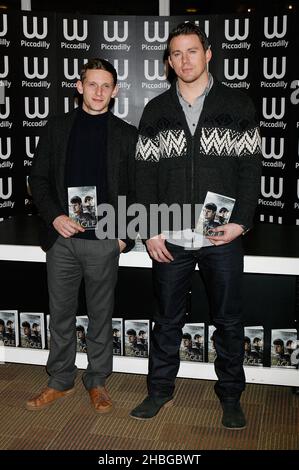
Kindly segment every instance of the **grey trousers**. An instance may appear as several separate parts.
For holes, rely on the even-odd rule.
[[[86,339],[87,344],[88,366],[83,375],[83,382],[87,390],[97,386],[103,386],[107,377],[112,373],[112,316],[114,304],[114,291],[117,280],[119,253],[119,247],[118,240],[88,240],[76,238],[66,239],[60,236],[56,242],[46,254],[50,311],[50,330],[51,340],[50,351],[47,366],[47,371],[50,376],[48,386],[62,391],[73,387],[77,372],[75,364],[76,350],[76,317],[78,305],[78,292],[82,278],[84,277],[88,320],[89,324]]]

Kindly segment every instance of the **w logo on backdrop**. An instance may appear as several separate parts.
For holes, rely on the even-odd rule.
[[[231,27],[230,29],[230,24],[231,20],[225,20],[225,36],[228,41],[240,40],[241,41],[247,39],[249,32],[249,19],[247,18],[245,19],[244,20],[244,32],[241,36],[240,32],[240,19],[235,19],[234,22],[234,30],[232,34],[230,33]]]
[[[44,39],[47,35],[48,34],[47,27],[47,18],[45,17],[42,18],[42,26],[38,27],[38,18],[36,17],[31,17],[23,16],[23,35],[29,39],[37,38],[35,39]],[[28,30],[28,23],[30,23],[30,33]]]
[[[145,20],[144,25],[144,37],[147,42],[166,42],[169,34],[169,22],[167,21],[164,22],[164,35],[160,36],[159,35],[159,25],[160,25],[159,21],[154,21],[154,31],[153,35],[150,36],[149,31],[149,22]]]
[[[5,160],[9,158],[11,154],[11,137],[8,137],[4,138],[0,138],[0,158],[3,160]],[[6,150],[4,154],[4,147],[3,143],[6,138]]]
[[[145,60],[144,63],[144,75],[146,79],[150,81],[157,80],[164,80],[166,79],[164,69],[162,74],[159,73],[159,68],[160,66],[164,65],[159,63],[162,61],[158,60],[153,60],[154,70],[153,74],[150,75],[149,70],[149,60]]]
[[[29,79],[35,79],[33,78],[43,79],[47,77],[48,73],[48,58],[45,57],[43,58],[34,57],[30,59],[33,59],[33,66],[31,66],[31,68],[32,72],[29,72],[29,57],[24,57],[24,75]],[[43,60],[43,69],[40,73],[39,71],[39,60]]]
[[[287,15],[283,15],[283,21],[281,31],[282,32],[278,32],[278,17],[276,16],[273,17],[273,23],[271,26],[271,32],[269,32],[269,17],[265,17],[264,20],[264,36],[269,39],[277,38],[281,38],[284,37],[287,31]]]
[[[123,71],[121,74],[120,69],[120,65],[119,65],[121,61],[117,59],[116,58],[113,62],[114,68],[116,69],[117,73],[118,80],[126,80],[128,76],[128,60],[126,59],[123,60],[123,65],[122,69]]]
[[[277,57],[268,58],[264,57],[263,62],[263,73],[265,78],[268,79],[280,79],[284,77],[286,72],[286,56],[282,57],[281,58],[280,74],[277,70]],[[272,70],[269,74],[268,69],[268,60],[270,61],[272,58]]]
[[[38,144],[39,140],[39,136],[26,136],[25,139],[25,144],[26,154],[29,158],[33,158],[34,157],[34,153]],[[34,138],[34,142],[32,146],[31,142],[31,139]],[[33,147],[33,151],[31,151],[31,147]]]
[[[8,56],[4,56],[3,58],[4,64],[4,71],[2,72],[0,72],[0,77],[1,79],[6,78],[9,72],[9,63]]]
[[[78,98],[76,97],[68,98],[70,97],[64,97],[64,112],[67,113],[71,110],[72,110],[77,108],[79,103],[78,102]]]
[[[119,117],[119,118],[123,119],[127,117],[129,112],[129,101],[127,97],[120,99],[122,98],[118,97],[116,98],[115,99],[114,112],[115,116]]]
[[[0,119],[4,119],[4,120],[8,118],[10,113],[10,98],[6,96],[3,104],[1,104],[0,108],[1,110],[3,105],[4,107],[4,111],[2,112],[0,112]]]
[[[2,16],[2,30],[0,30],[0,37],[2,37],[6,35],[7,33],[8,28],[7,27],[7,16],[8,15],[4,14]]]
[[[123,24],[123,34],[124,35],[120,36],[119,31],[119,27],[120,21],[113,21],[113,31],[112,35],[108,33],[109,28],[111,34],[111,29],[108,24],[109,22],[105,20],[103,23],[103,33],[104,37],[107,42],[124,42],[127,40],[128,36],[128,21],[124,21]]]
[[[0,178],[0,199],[4,199],[5,200],[10,198],[12,194],[12,179],[13,178],[9,177],[7,179],[7,191],[8,192],[4,193],[4,189],[3,178]]]
[[[82,67],[80,65],[80,70],[79,67],[79,59],[75,58],[74,60],[73,58],[72,72],[69,71],[70,67],[68,66],[72,59],[64,58],[63,62],[64,64],[64,75],[66,79],[71,80],[76,80],[80,79],[80,72]],[[83,64],[87,63],[89,59],[83,59]]]
[[[26,97],[24,98],[25,102],[25,106],[24,107],[26,116],[30,119],[34,119],[36,118],[43,119],[47,117],[49,113],[49,99],[50,98],[46,97],[43,98],[44,102],[43,106],[44,110],[44,112],[40,112],[40,103],[39,99],[43,99],[42,98],[36,97]],[[33,103],[34,105],[30,107],[30,102],[28,101],[33,99]],[[33,112],[29,110],[33,107]]]
[[[267,110],[268,108],[267,100],[271,98],[268,98],[264,97],[263,100],[262,105],[262,109],[263,115],[265,119],[275,119],[279,120],[280,119],[284,116],[285,112],[285,97],[281,97],[280,100],[280,113],[277,112],[276,109],[277,108],[276,101],[279,98],[273,97],[271,99],[271,110],[269,114]]]
[[[83,31],[81,35],[79,35],[78,30],[79,30],[78,25],[78,21],[80,20],[74,19],[72,21],[73,25],[72,29],[72,33],[70,35],[69,32],[68,25],[71,20],[65,19],[63,19],[63,34],[65,39],[69,41],[77,40],[78,41],[83,41],[87,38],[88,32],[88,24],[87,20],[83,20],[83,27],[79,29]]]
[[[275,199],[280,199],[283,193],[283,178],[280,177],[278,180],[278,192],[275,192],[274,185],[275,187],[275,178],[270,176],[269,181],[270,179],[269,186],[269,190],[267,193],[265,188],[266,186],[266,177],[262,175],[261,182],[261,192],[263,196],[264,197],[268,198],[272,197]]]
[[[243,72],[241,75],[239,72],[239,60],[238,58],[234,58],[234,69],[232,74],[229,73],[229,60],[231,59],[224,59],[224,74],[227,80],[232,80],[236,79],[241,80],[245,80],[248,75],[248,58],[244,58],[243,61]]]
[[[270,150],[267,154],[266,146],[267,148],[267,140],[269,140],[265,137],[262,137],[262,152],[263,156],[265,159],[269,159],[273,158],[273,159],[277,160],[281,159],[284,153],[284,138],[279,138],[279,148],[278,152],[277,154],[275,150],[276,148],[276,140],[278,140],[274,137],[271,137],[270,144]]]
[[[205,20],[204,22],[204,26],[202,29],[201,25],[200,25],[198,20],[195,20],[194,22],[198,27],[204,31],[207,37],[209,37],[209,20]]]

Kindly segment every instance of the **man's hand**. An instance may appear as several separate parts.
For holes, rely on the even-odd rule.
[[[167,249],[165,245],[165,237],[161,234],[160,234],[146,241],[146,245],[148,250],[148,252],[151,258],[158,262],[164,262],[168,263],[172,261],[174,259],[170,253]]]
[[[53,222],[53,225],[55,229],[61,236],[65,238],[69,238],[74,235],[80,232],[84,232],[85,230],[82,226],[77,223],[67,216],[66,215],[63,215],[56,217]]]
[[[224,233],[221,235],[211,236],[207,236],[206,238],[210,240],[215,246],[226,244],[232,241],[242,234],[243,232],[243,228],[241,225],[234,223],[230,223],[217,227],[213,227],[213,232],[220,232]]]
[[[125,249],[127,245],[126,244],[125,242],[119,239],[118,241],[119,245],[120,253]]]

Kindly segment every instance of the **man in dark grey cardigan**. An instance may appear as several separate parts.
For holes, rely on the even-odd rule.
[[[186,314],[186,300],[195,266],[199,265],[209,296],[212,321],[216,328],[214,338],[216,351],[215,370],[218,379],[214,388],[223,408],[222,424],[229,429],[243,429],[247,423],[240,404],[240,398],[245,386],[245,378],[243,369],[244,339],[241,310],[241,284],[243,268],[242,236],[251,226],[260,188],[261,160],[260,136],[253,104],[245,94],[223,86],[207,70],[212,54],[206,35],[193,23],[186,22],[179,25],[170,34],[168,41],[169,62],[177,76],[170,89],[149,102],[145,108],[140,122],[136,158],[136,189],[137,201],[150,209],[153,204],[180,207],[182,215],[185,208],[190,208],[192,219],[184,224],[184,216],[180,228],[169,225],[168,229],[159,226],[156,230],[149,216],[148,224],[149,230],[145,237],[148,251],[153,260],[155,285],[159,300],[159,312],[154,313],[154,327],[151,337],[149,360],[148,397],[130,413],[132,417],[138,419],[149,419],[157,415],[163,406],[169,406],[172,402],[175,386],[175,379],[180,366],[179,351]],[[218,226],[215,222],[209,237],[205,239],[198,234],[195,206],[204,203],[208,191],[236,201],[228,224]]]
[[[114,294],[117,277],[119,253],[131,249],[133,242],[127,238],[119,240],[118,227],[114,227],[114,238],[98,232],[95,212],[99,204],[109,204],[117,216],[119,195],[126,197],[128,205],[134,201],[134,159],[137,129],[116,117],[108,110],[111,101],[118,92],[116,70],[107,60],[91,59],[82,69],[80,79],[75,86],[83,99],[82,106],[70,113],[49,120],[45,134],[41,139],[34,160],[30,180],[33,197],[43,222],[41,245],[47,254],[47,268],[50,309],[50,323],[51,347],[47,364],[47,371],[50,376],[48,386],[36,397],[27,402],[26,407],[30,410],[39,410],[72,393],[77,370],[75,365],[76,349],[76,319],[79,285],[84,277],[88,320],[89,324],[86,338],[87,344],[88,365],[83,375],[83,382],[89,393],[92,405],[97,412],[104,413],[112,410],[112,402],[105,386],[106,379],[112,371],[112,318]],[[76,218],[75,202],[80,200],[80,210],[85,217]],[[83,207],[87,196],[94,202],[92,214],[89,207]]]

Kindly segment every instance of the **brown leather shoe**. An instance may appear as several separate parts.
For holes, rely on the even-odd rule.
[[[73,388],[65,391],[61,391],[48,387],[46,387],[40,394],[34,397],[26,402],[26,409],[31,411],[38,410],[45,408],[51,405],[56,401],[61,398],[63,398],[74,393],[75,389]]]
[[[94,408],[97,413],[106,413],[112,411],[113,406],[112,401],[105,387],[101,386],[97,386],[88,390],[91,402]]]

